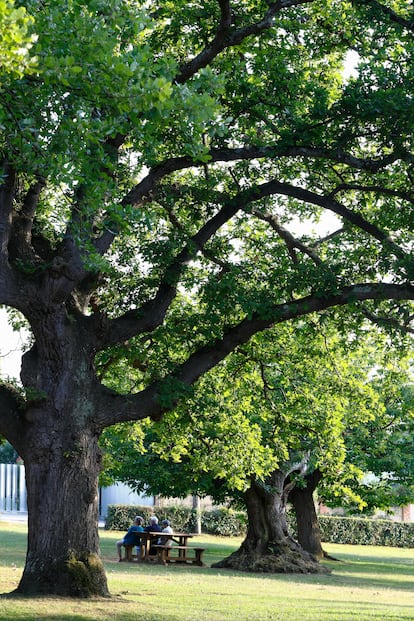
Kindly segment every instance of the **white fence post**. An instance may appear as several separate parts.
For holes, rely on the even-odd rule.
[[[25,477],[25,469],[23,465],[18,465],[20,477],[19,475],[19,510],[27,513],[27,497]]]
[[[4,511],[5,509],[5,496],[6,474],[6,464],[0,464],[0,511]]]
[[[13,465],[11,464],[7,464],[6,467],[6,486],[5,501],[6,511],[11,511],[13,510],[12,503],[12,473]]]
[[[27,497],[25,479],[25,470],[23,465],[11,464],[0,464],[0,511],[9,512],[27,512]]]

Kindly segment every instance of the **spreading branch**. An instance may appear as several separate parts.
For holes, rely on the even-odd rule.
[[[238,29],[234,25],[236,18],[231,9],[229,0],[218,0],[221,15],[218,27],[214,39],[193,59],[183,65],[175,78],[176,83],[184,83],[201,69],[211,64],[214,59],[225,49],[239,45],[249,37],[259,35],[273,26],[275,16],[282,10],[294,6],[305,4],[314,0],[282,0],[278,2],[269,3],[269,7],[261,20]]]
[[[258,210],[253,208],[251,213],[260,219],[268,223],[278,234],[284,241],[294,264],[297,264],[297,257],[296,250],[298,250],[304,254],[309,256],[316,265],[321,266],[323,263],[320,258],[312,249],[295,237],[284,227],[280,223],[277,217],[269,213],[262,213]]]
[[[195,258],[197,252],[202,251],[208,240],[242,208],[265,197],[276,195],[286,195],[307,203],[320,206],[339,215],[345,220],[392,249],[396,256],[407,258],[407,254],[394,241],[388,234],[368,221],[359,214],[351,210],[329,196],[324,196],[294,185],[274,180],[239,192],[223,206],[221,210],[196,233],[167,269],[157,292],[152,300],[148,301],[138,309],[127,313],[121,317],[107,322],[105,339],[101,340],[102,346],[118,343],[134,336],[138,333],[155,329],[162,322],[169,307],[176,294],[179,280],[188,263]],[[297,240],[278,224],[275,218],[266,214],[260,216],[271,224],[286,242],[291,251],[295,248],[307,254],[318,266],[322,262],[314,251]],[[99,318],[99,327],[100,339],[102,334],[102,323]],[[260,210],[253,210],[256,216],[260,214]]]
[[[407,19],[389,7],[380,2],[376,0],[360,0],[356,0],[355,4],[362,4],[370,6],[377,12],[381,12],[389,18],[391,22],[397,24],[410,31],[414,31],[414,20]]]
[[[266,187],[269,194],[279,194],[292,197],[304,202],[322,207],[338,215],[351,224],[366,232],[370,236],[376,239],[383,244],[387,244],[398,257],[402,257],[409,258],[408,254],[385,232],[359,214],[346,207],[329,196],[325,196],[288,183],[283,183],[276,181],[271,181],[261,186],[264,193]]]
[[[365,171],[373,174],[403,158],[401,153],[397,153],[378,158],[359,158],[339,149],[330,150],[308,147],[281,147],[276,146],[249,146],[231,149],[232,148],[212,149],[208,153],[211,163],[243,161],[261,159],[273,159],[297,157],[308,158],[314,160],[325,160],[345,164],[352,169]],[[194,167],[202,167],[203,163],[188,156],[186,157],[170,158],[153,167],[141,182],[128,192],[122,201],[124,205],[140,205],[150,197],[159,181],[172,173],[185,170]],[[407,161],[414,158],[411,154],[406,154]],[[99,248],[103,241],[97,241],[95,245]]]
[[[37,179],[30,187],[25,195],[20,209],[13,211],[9,250],[11,260],[17,259],[35,264],[43,263],[46,258],[44,252],[39,251],[39,243],[36,250],[33,245],[33,225],[36,212],[39,203],[41,192],[45,184],[45,180]]]
[[[220,341],[201,348],[189,356],[187,360],[167,377],[150,385],[142,391],[134,395],[122,396],[102,387],[100,394],[95,412],[95,424],[103,427],[112,424],[116,421],[140,420],[147,417],[157,420],[167,411],[171,409],[183,396],[179,389],[173,403],[164,404],[160,398],[164,384],[174,382],[179,386],[191,386],[204,374],[220,362],[238,346],[244,344],[255,334],[283,322],[336,306],[342,306],[364,300],[414,300],[414,287],[409,285],[396,285],[385,283],[366,283],[345,287],[340,291],[322,296],[312,295],[288,303],[268,305],[265,319],[256,313],[227,330]]]

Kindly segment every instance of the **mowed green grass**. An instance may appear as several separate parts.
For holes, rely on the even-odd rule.
[[[68,621],[266,621],[369,621],[414,620],[414,550],[377,547],[326,545],[326,550],[340,561],[327,563],[333,571],[328,575],[259,575],[212,569],[210,564],[227,555],[239,546],[241,540],[220,538],[203,535],[197,536],[197,542],[209,548],[205,556],[206,567],[163,566],[132,563],[117,563],[115,543],[122,533],[100,530],[101,546],[112,597],[108,599],[76,600],[61,598],[9,598],[4,596],[17,586],[23,569],[26,544],[26,526],[14,523],[0,522],[0,594],[0,620],[23,621],[41,620]]]

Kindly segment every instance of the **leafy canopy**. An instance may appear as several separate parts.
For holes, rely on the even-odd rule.
[[[23,6],[16,7],[14,0],[0,0],[0,93],[2,85],[12,78],[20,77],[24,74],[30,73],[33,69],[36,60],[31,54],[31,48],[36,39],[35,35],[29,33],[29,29],[34,20],[27,12]]]
[[[1,234],[5,277],[0,282],[0,301],[21,311],[38,334],[43,331],[38,310],[58,323],[67,315],[85,340],[85,368],[91,369],[93,356],[101,391],[94,408],[100,412],[99,426],[161,414],[188,394],[189,386],[251,336],[274,325],[335,305],[352,304],[356,314],[410,330],[413,290],[412,233],[413,45],[410,3],[386,4],[332,0],[289,0],[279,3],[250,0],[191,2],[71,1],[63,3],[29,0],[13,14],[16,26],[32,44],[35,68],[8,81],[2,91],[1,151],[5,198]],[[117,407],[106,412],[104,385],[118,391]],[[343,71],[351,50],[358,56],[354,75],[348,78]],[[50,391],[47,371],[35,387],[40,395]],[[115,385],[110,376],[116,372],[122,380]],[[135,399],[122,398],[132,392]]]
[[[388,468],[403,474],[399,465],[406,446],[396,453],[394,444],[401,442],[401,431],[410,422],[409,414],[404,408],[396,415],[397,400],[402,403],[405,383],[409,377],[405,351],[390,350],[389,339],[376,329],[366,329],[343,336],[335,326],[337,317],[322,316],[298,322],[258,335],[247,345],[235,352],[197,383],[194,394],[180,407],[164,416],[162,423],[137,425],[133,434],[124,426],[107,429],[102,438],[107,477],[126,482],[135,489],[157,495],[182,496],[189,494],[211,495],[217,500],[237,496],[249,486],[251,479],[266,481],[270,473],[277,469],[288,472],[294,464],[303,463],[302,475],[318,469],[322,474],[321,497],[362,508],[373,504],[363,484],[364,477],[380,453],[388,455]],[[391,435],[390,416],[396,416],[392,422],[400,431]],[[374,466],[378,474],[385,465],[384,458]],[[376,506],[386,501],[377,495]],[[303,479],[298,475],[297,484],[304,485]],[[391,414],[390,403],[395,403]]]

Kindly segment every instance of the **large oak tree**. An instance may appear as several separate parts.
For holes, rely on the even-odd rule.
[[[157,420],[189,392],[192,383],[255,333],[290,319],[338,305],[348,305],[379,320],[409,325],[414,294],[412,250],[413,26],[411,5],[405,0],[395,3],[300,0],[209,0],[205,2],[51,1],[30,0],[20,3],[34,19],[31,30],[36,71],[6,71],[1,82],[0,137],[1,159],[0,216],[0,303],[23,314],[32,329],[33,343],[22,360],[21,391],[3,384],[0,391],[0,432],[16,447],[26,464],[29,518],[28,552],[18,593],[108,594],[107,584],[99,554],[97,523],[97,478],[100,467],[99,436],[107,425],[149,417]],[[102,369],[122,360],[140,373],[124,395],[104,386]],[[358,59],[356,78],[347,78],[342,69],[350,50]],[[336,229],[322,227],[326,212],[338,217]]]

